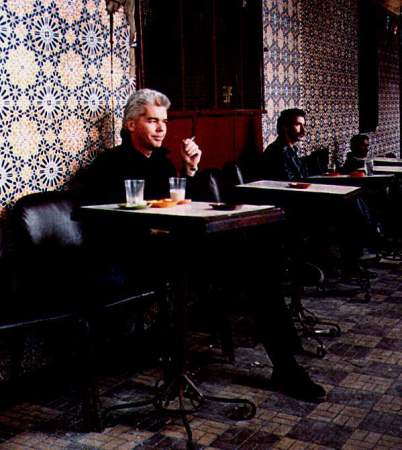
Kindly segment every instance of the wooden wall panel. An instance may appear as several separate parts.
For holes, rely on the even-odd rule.
[[[179,170],[181,161],[179,152],[182,138],[195,136],[197,142],[203,152],[200,168],[221,168],[225,163],[236,160],[246,152],[262,151],[263,144],[262,137],[261,110],[220,110],[208,111],[198,111],[186,112],[172,111],[169,115],[168,133],[165,142],[165,146],[172,150],[171,156]]]
[[[169,115],[168,130],[167,135],[164,141],[164,146],[171,150],[171,154],[170,155],[179,172],[182,166],[181,162],[180,151],[181,144],[183,139],[187,138],[191,138],[194,134],[194,119],[192,115],[189,117],[177,117]]]
[[[233,119],[227,116],[209,117],[202,116],[197,119],[196,126],[197,141],[203,150],[204,157],[200,168],[222,167],[224,163],[234,158],[234,147],[235,143],[234,138],[234,126]]]

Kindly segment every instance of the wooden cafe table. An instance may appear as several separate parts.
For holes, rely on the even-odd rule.
[[[305,179],[306,182],[315,183],[337,185],[342,185],[357,186],[361,187],[365,189],[376,189],[383,190],[392,183],[395,174],[389,173],[375,173],[374,175],[368,176],[356,176],[339,174],[333,175],[326,174],[311,176]]]
[[[282,206],[287,206],[303,201],[347,200],[357,195],[361,191],[360,187],[339,185],[310,183],[311,182],[296,182],[265,180],[260,180],[243,184],[236,186],[237,192],[241,201],[261,204],[266,203],[273,203]]]
[[[402,166],[402,159],[400,158],[379,157],[378,157],[374,157],[373,160],[375,166],[385,165],[386,166]]]
[[[128,224],[132,227],[134,238],[136,229],[157,229],[169,234],[172,240],[172,254],[165,255],[170,260],[166,262],[172,264],[172,256],[177,255],[177,279],[171,280],[174,293],[174,310],[175,322],[172,353],[171,383],[158,389],[156,401],[148,402],[163,410],[172,399],[172,393],[174,398],[179,398],[179,408],[175,410],[181,415],[188,438],[188,448],[193,448],[191,428],[186,417],[186,413],[193,412],[184,407],[184,398],[186,394],[194,408],[200,406],[205,400],[218,401],[241,404],[243,411],[243,419],[248,419],[254,417],[256,409],[254,404],[246,399],[232,399],[224,397],[215,397],[203,394],[185,372],[184,368],[185,360],[185,340],[186,326],[185,322],[186,298],[188,291],[188,281],[192,264],[190,259],[199,257],[197,252],[193,247],[193,242],[202,242],[203,237],[213,235],[218,238],[228,232],[279,223],[284,220],[284,213],[280,208],[270,205],[238,205],[234,210],[221,210],[215,209],[209,204],[201,201],[167,208],[124,209],[115,204],[84,206],[77,211],[77,219],[83,222],[96,223],[102,222],[113,225]],[[119,405],[109,408],[108,411],[137,405],[133,402],[125,405]],[[131,239],[127,235],[127,242]]]
[[[374,165],[373,170],[374,174],[386,174],[395,175],[400,177],[402,174],[402,166],[400,165]]]
[[[313,209],[318,214],[322,213],[324,217],[329,210],[336,210],[338,205],[342,207],[343,203],[354,199],[361,191],[360,187],[354,186],[310,183],[306,182],[295,182],[268,180],[260,180],[238,185],[236,187],[239,200],[256,204],[274,203],[290,211],[294,210],[301,211],[301,220],[308,217]],[[321,319],[302,305],[300,295],[292,295],[292,306],[301,325],[308,335],[314,339],[318,345],[317,350],[317,356],[322,356],[326,353],[324,344],[318,336],[322,332],[314,326],[328,326],[324,333],[330,335],[340,334],[340,328],[336,323]],[[361,282],[362,287],[366,292],[366,297],[369,296],[369,283]],[[295,281],[296,293],[303,290]],[[321,208],[324,204],[326,208]]]

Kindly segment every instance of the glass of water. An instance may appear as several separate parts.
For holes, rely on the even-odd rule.
[[[139,204],[143,203],[144,199],[144,185],[145,183],[143,179],[125,179],[125,185],[126,201],[127,205],[132,205]]]

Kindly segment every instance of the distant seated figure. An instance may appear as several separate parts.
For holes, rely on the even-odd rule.
[[[340,170],[342,174],[348,174],[357,170],[365,169],[365,161],[366,161],[369,149],[369,136],[362,134],[357,134],[352,137],[350,141],[350,152],[347,153],[345,161],[343,165]]]
[[[299,149],[296,144],[303,139],[305,135],[305,120],[306,114],[304,110],[296,108],[282,110],[277,120],[277,130],[278,136],[276,140],[268,145],[262,156],[260,163],[260,177],[264,179],[268,179],[290,181],[296,181],[308,176],[308,171],[298,155]]]
[[[295,239],[290,245],[296,252],[302,253],[303,249],[298,249],[297,239],[302,242],[300,234],[315,235],[319,236],[322,232],[335,226],[342,258],[343,271],[345,276],[356,272],[359,267],[358,259],[364,247],[375,247],[371,242],[376,242],[375,224],[373,224],[365,202],[359,196],[349,202],[340,204],[315,203],[307,200],[293,204],[288,211],[288,216],[294,225],[292,234]],[[297,144],[305,138],[306,128],[306,114],[304,110],[296,108],[282,110],[277,120],[277,128],[278,136],[276,140],[267,146],[259,162],[260,178],[285,181],[297,181],[309,176],[308,169],[298,154],[299,150]],[[296,261],[299,256],[295,255]]]

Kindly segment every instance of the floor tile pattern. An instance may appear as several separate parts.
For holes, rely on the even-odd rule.
[[[330,295],[307,292],[304,303],[320,315],[338,321],[343,331],[339,337],[323,338],[327,349],[326,357],[298,356],[299,361],[306,367],[313,378],[325,387],[328,394],[322,403],[312,403],[299,401],[270,390],[271,363],[252,333],[246,332],[251,322],[235,317],[236,362],[230,365],[221,354],[219,346],[212,344],[210,335],[199,331],[192,333],[188,367],[194,378],[204,391],[218,395],[249,398],[257,405],[257,414],[252,420],[241,421],[227,405],[207,403],[189,417],[196,449],[213,450],[261,450],[265,449],[286,450],[312,449],[319,450],[339,449],[346,450],[391,450],[402,449],[402,264],[388,264],[384,261],[372,266],[379,276],[372,283],[372,299],[366,303],[359,292],[348,294],[332,291]],[[186,434],[178,415],[162,414],[150,407],[134,410],[122,410],[112,416],[102,432],[81,432],[81,406],[79,393],[74,383],[65,378],[63,382],[54,383],[51,390],[45,383],[11,401],[0,404],[0,450],[119,450],[186,449]],[[98,381],[103,406],[107,406],[150,395],[160,374],[159,367],[146,367],[140,371],[120,370],[99,374]],[[305,347],[314,350],[314,341],[304,340]]]

